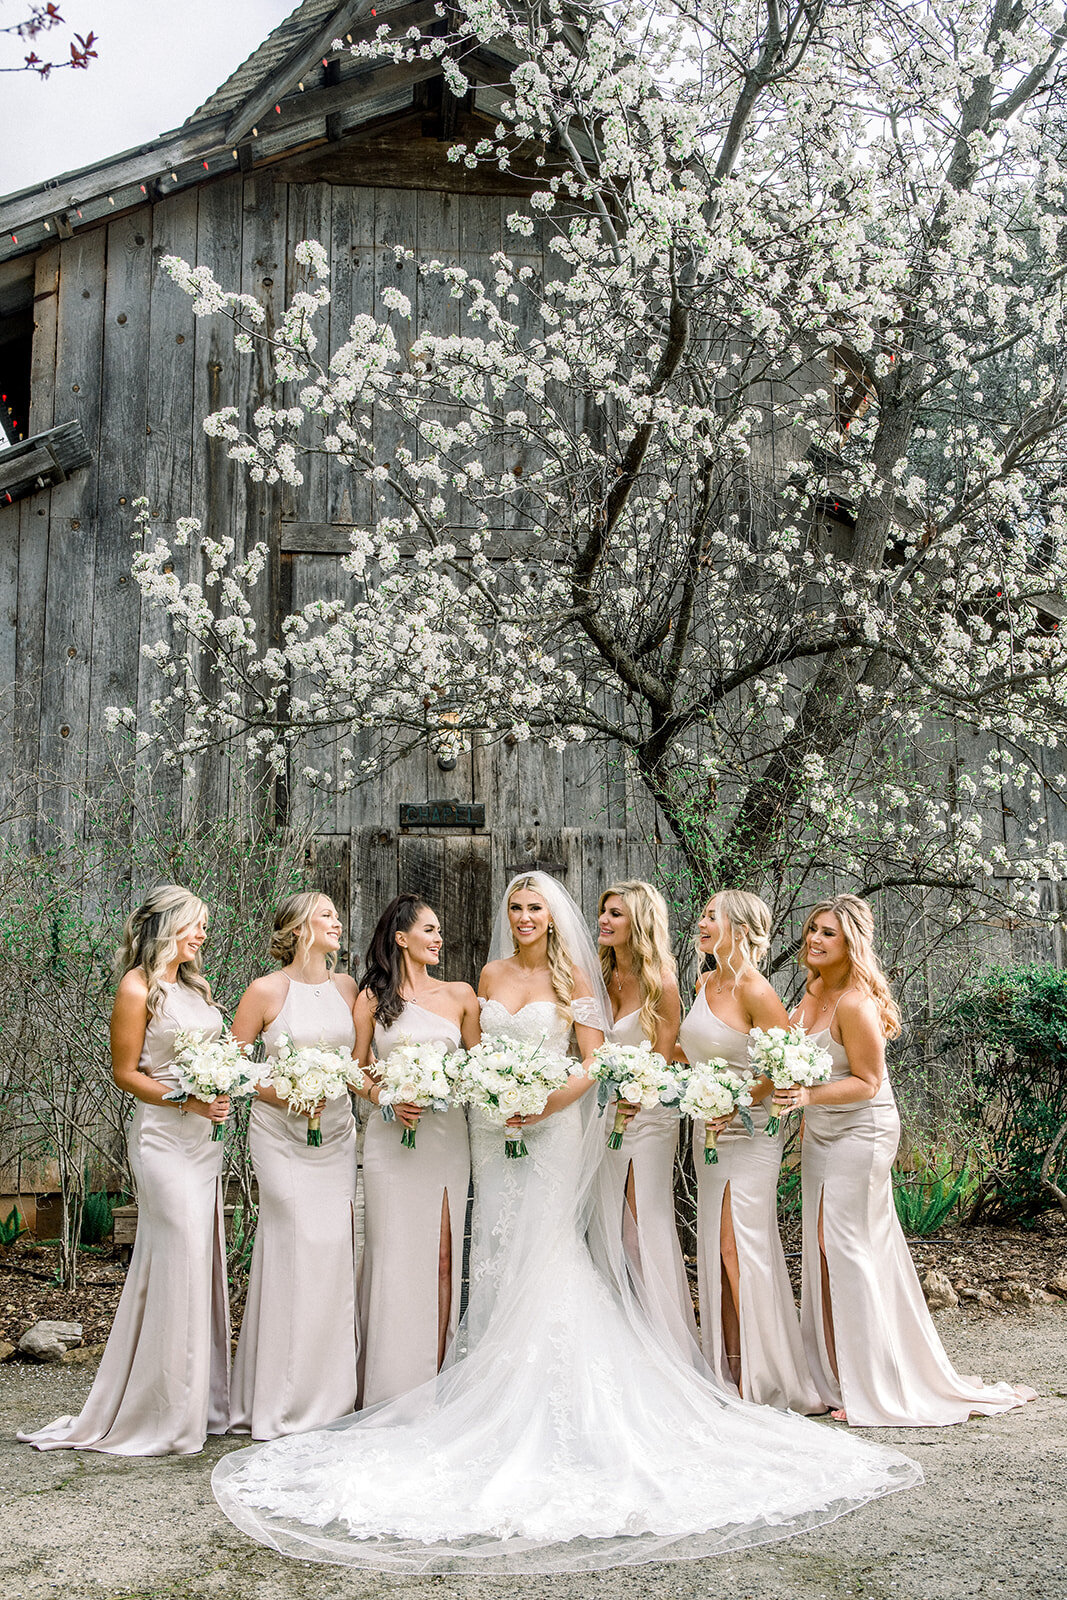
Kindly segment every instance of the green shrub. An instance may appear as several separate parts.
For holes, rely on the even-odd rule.
[[[88,1245],[100,1245],[110,1237],[113,1230],[113,1210],[109,1196],[104,1192],[87,1193],[84,1200],[81,1227],[81,1243]]]
[[[971,1075],[970,1089],[960,1105],[988,1146],[989,1161],[977,1185],[970,1219],[1029,1224],[1057,1203],[1055,1192],[1042,1179],[1042,1167],[1067,1116],[1067,973],[1049,965],[991,969],[961,991],[943,1018],[947,1044],[960,1050]],[[1067,1143],[1048,1177],[1062,1187],[1062,1174],[1067,1165]]]
[[[911,1172],[895,1170],[893,1174],[893,1192],[898,1217],[905,1232],[910,1236],[923,1236],[937,1232],[955,1209],[966,1210],[979,1184],[967,1161],[959,1171],[950,1150],[943,1149],[936,1152],[932,1160],[923,1161]]]
[[[17,1208],[13,1208],[6,1219],[0,1219],[0,1246],[8,1247],[14,1244],[21,1235],[27,1231],[24,1220]]]

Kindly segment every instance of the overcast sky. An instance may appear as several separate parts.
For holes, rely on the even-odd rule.
[[[274,26],[296,7],[297,0],[59,0],[65,26],[41,37],[35,48],[44,59],[62,58],[71,32],[98,34],[98,58],[85,70],[63,69],[44,81],[29,72],[0,74],[0,196],[149,140],[181,123],[252,51]],[[0,38],[0,65],[20,60],[30,46],[6,36]],[[0,0],[0,25],[17,22],[29,9],[24,0]]]

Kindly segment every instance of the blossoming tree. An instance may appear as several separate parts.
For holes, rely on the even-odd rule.
[[[414,740],[611,740],[646,786],[699,881],[771,887],[782,915],[832,881],[867,892],[900,889],[941,928],[994,901],[1035,912],[1040,881],[1062,876],[1065,855],[1047,821],[1065,786],[1057,752],[1067,727],[1067,659],[1058,629],[1067,572],[1064,343],[1065,33],[1063,6],[1038,0],[975,0],[897,5],[878,0],[721,0],[564,5],[554,0],[457,0],[428,33],[391,34],[387,23],[354,51],[396,63],[437,57],[453,95],[494,90],[499,120],[453,160],[508,168],[530,182],[508,223],[517,245],[481,275],[398,248],[397,262],[450,286],[460,328],[409,327],[409,297],[388,289],[332,351],[319,350],[315,327],[329,298],[327,258],[313,241],[299,249],[308,283],[273,330],[258,303],[175,258],[164,264],[203,315],[233,318],[237,353],[268,350],[277,394],[250,419],[224,409],[204,424],[260,484],[297,483],[306,451],[327,452],[372,487],[376,513],[352,531],[346,595],[306,605],[265,640],[252,607],[268,553],[203,539],[205,582],[184,585],[171,570],[173,550],[143,512],[137,579],[170,618],[153,652],[165,676],[154,735],[184,758],[235,741],[279,771],[296,758],[312,782],[353,783]],[[522,260],[522,241],[537,230],[557,267],[542,280]],[[1015,792],[1022,811],[1006,835],[1001,819]],[[198,524],[182,522],[177,540],[201,540]]]

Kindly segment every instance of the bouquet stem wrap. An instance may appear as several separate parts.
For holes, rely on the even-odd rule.
[[[616,1110],[613,1126],[608,1141],[609,1149],[616,1150],[621,1148],[624,1134],[626,1130],[627,1122],[625,1110],[621,1103]]]
[[[704,1149],[704,1164],[718,1164],[717,1142],[719,1133],[709,1124],[705,1124]]]

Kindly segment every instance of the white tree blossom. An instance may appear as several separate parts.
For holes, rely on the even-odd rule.
[[[356,783],[387,749],[425,738],[438,750],[480,739],[610,740],[625,753],[703,881],[773,885],[783,914],[829,880],[868,891],[910,887],[943,924],[997,900],[1034,913],[1041,881],[1065,872],[1044,817],[1064,800],[1058,750],[1067,732],[1067,657],[1058,624],[1067,591],[1067,369],[1063,333],[1067,138],[1064,9],[1041,0],[719,0],[576,5],[457,0],[432,36],[380,26],[352,52],[394,62],[439,58],[452,94],[486,78],[480,45],[508,64],[497,125],[452,160],[507,168],[530,184],[507,223],[516,243],[481,275],[397,248],[397,263],[449,287],[461,331],[410,326],[411,296],[391,288],[324,354],[314,331],[328,297],[326,253],[312,240],[298,247],[309,279],[269,339],[256,300],[225,291],[204,268],[164,262],[199,314],[232,318],[237,352],[268,345],[276,392],[246,426],[231,407],[204,423],[257,482],[298,484],[307,452],[326,451],[373,488],[375,518],[352,531],[345,599],[311,602],[264,643],[249,604],[267,555],[206,543],[204,583],[180,584],[145,507],[137,580],[170,617],[167,637],[149,647],[164,676],[158,736],[182,757],[234,740],[281,771],[301,744],[334,740],[336,759],[306,769],[313,782]],[[536,231],[554,267],[541,282],[521,254]],[[968,771],[956,753],[961,730],[980,755]],[[399,445],[375,449],[385,417]],[[382,730],[372,758],[360,729]]]

